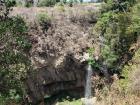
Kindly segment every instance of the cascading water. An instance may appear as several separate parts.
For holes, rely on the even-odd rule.
[[[90,102],[89,99],[92,98],[92,87],[91,89],[92,85],[91,77],[92,75],[92,68],[90,64],[89,64],[87,68],[87,75],[86,80],[85,93],[85,105],[92,105],[94,104]]]

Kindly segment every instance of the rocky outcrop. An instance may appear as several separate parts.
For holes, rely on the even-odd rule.
[[[43,34],[39,36],[34,36],[34,41],[35,39],[37,43],[33,45],[33,47],[31,51],[31,58],[32,64],[35,70],[36,71],[34,76],[30,77],[33,74],[29,74],[29,77],[27,81],[28,90],[30,90],[29,95],[35,98],[32,100],[41,100],[39,99],[46,95],[50,96],[60,91],[61,90],[69,90],[79,88],[83,88],[85,83],[85,72],[86,62],[83,57],[89,47],[93,47],[93,40],[88,33],[85,33],[78,29],[77,26],[66,26],[62,25],[64,26],[59,26],[55,27],[55,31],[54,28],[50,29],[46,34]],[[51,32],[54,31],[53,33]]]
[[[72,22],[70,16],[69,16],[64,12],[54,13],[55,11],[52,12],[53,16],[53,19],[51,19],[51,25],[49,24],[49,28],[47,27],[47,30],[43,30],[46,29],[44,26],[48,25],[47,23],[43,26],[37,22],[31,25],[30,26],[29,33],[30,40],[32,43],[32,48],[30,52],[30,57],[33,68],[33,71],[28,74],[28,77],[25,83],[25,84],[27,88],[27,92],[29,96],[29,100],[34,103],[33,104],[33,105],[44,98],[44,96],[50,96],[60,91],[66,90],[70,90],[83,89],[85,82],[85,76],[86,72],[85,69],[87,65],[87,61],[84,58],[84,56],[87,52],[88,48],[93,47],[94,43],[94,39],[91,35],[93,22],[91,24],[88,20],[88,18],[83,18],[81,19],[85,19],[84,24],[87,22],[86,26],[80,25],[80,21],[76,22]],[[74,16],[79,16],[80,13]]]
[[[77,64],[74,59],[71,55],[67,55],[65,59],[65,61],[63,61],[64,64],[57,68],[52,66],[53,67],[44,67],[36,69],[35,73],[30,73],[26,83],[27,88],[28,92],[29,95],[32,101],[36,103],[36,101],[42,100],[44,97],[45,96],[49,97],[54,94],[58,93],[59,91],[68,90],[73,90],[79,88],[83,88],[84,84],[85,72],[84,64]]]

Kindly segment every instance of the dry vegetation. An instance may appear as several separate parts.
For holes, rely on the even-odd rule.
[[[125,78],[125,79],[118,80],[120,79],[118,79],[114,81],[112,85],[108,88],[109,87],[104,87],[104,89],[100,91],[99,92],[97,95],[98,99],[97,101],[97,105],[140,105],[140,81],[139,83],[140,79],[140,66],[139,68],[140,61],[139,63],[140,59],[140,50],[137,50],[133,58],[129,63],[129,64],[124,66],[123,70],[124,70],[122,74]]]

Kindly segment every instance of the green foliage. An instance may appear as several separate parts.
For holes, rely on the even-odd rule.
[[[78,100],[72,99],[74,100],[63,100],[63,102],[59,102],[58,105],[82,105],[82,103],[80,99]]]
[[[1,8],[0,15],[0,21],[6,19],[8,16],[10,10],[11,2],[5,1],[4,2],[0,1],[0,6],[1,4],[0,10]]]
[[[58,6],[64,6],[64,2],[59,2],[55,5]]]
[[[51,22],[52,18],[50,18],[46,12],[42,12],[42,13],[37,14],[37,19],[39,23],[42,27],[43,32],[44,31],[47,31],[51,25]]]
[[[89,48],[88,51],[89,56],[88,63],[90,65],[94,65],[95,63],[95,61],[93,57],[94,52],[94,48]]]
[[[38,6],[52,6],[56,4],[57,3],[56,0],[40,0],[38,4]]]
[[[102,58],[106,65],[106,67],[107,65],[110,69],[112,65],[113,67],[113,63],[117,60],[117,55],[113,52],[115,51],[112,51],[109,45],[105,45],[105,47],[104,45],[101,51]]]
[[[15,100],[16,102],[20,102],[22,98],[16,91],[15,89],[11,89],[9,92],[9,97],[11,100]]]
[[[61,2],[65,4],[67,1],[68,0],[61,0]]]
[[[102,16],[101,16],[96,24],[94,30],[95,28],[95,32],[97,32],[99,34],[103,32],[104,32],[104,31],[108,25],[108,24],[110,20],[113,16],[113,12],[110,11],[110,12],[102,14]]]
[[[61,12],[65,12],[65,10],[64,3],[62,2],[60,2],[56,4],[55,7],[55,8]]]
[[[136,0],[118,0],[120,1],[116,0],[105,0],[106,2],[105,6],[104,4],[103,7],[102,12],[106,12],[111,10],[115,12],[126,12],[130,10],[128,9],[136,3]]]
[[[132,71],[131,72],[132,67],[127,65],[125,65],[122,71],[122,76],[124,76],[126,78],[119,81],[119,85],[122,90],[128,90],[130,83],[129,85],[130,81],[130,77],[129,79],[130,75],[130,74]],[[134,70],[134,67],[133,68]]]
[[[47,21],[47,23],[51,21],[51,19],[46,12],[42,12],[42,13],[37,14],[37,18],[40,24],[41,23],[46,23]]]
[[[132,15],[131,16],[132,22],[131,26],[128,27],[128,30],[131,30],[133,32],[140,32],[140,11],[139,13],[140,9],[140,3],[136,4],[132,9],[131,7]]]
[[[27,34],[27,28],[26,24],[22,18],[18,16],[9,18],[8,15],[10,9],[9,5],[6,4],[7,2],[3,5],[6,6],[1,12],[1,14],[5,14],[6,13],[2,11],[7,11],[6,14],[7,15],[1,15],[0,28],[0,68],[0,78],[1,76],[0,83],[0,92],[1,96],[6,98],[6,102],[8,98],[9,99],[10,99],[18,101],[20,100],[23,94],[23,81],[26,77],[26,74],[27,72],[30,68],[30,61],[27,54],[29,51],[31,47],[31,45],[27,39],[28,39]]]
[[[1,91],[5,93],[6,93],[8,89],[16,88],[17,89],[21,89],[21,80],[23,80],[26,76],[26,71],[29,69],[25,66],[29,66],[30,64],[28,59],[25,53],[25,50],[27,53],[31,47],[31,45],[26,38],[26,34],[27,28],[23,20],[19,17],[12,17],[14,18],[9,18],[4,21],[1,21],[0,24],[0,42],[2,46],[2,50],[0,53],[0,63],[1,61],[0,70],[0,74],[3,78],[1,80],[2,84],[6,84],[2,86],[6,87]]]
[[[92,65],[92,67],[97,68],[99,68],[99,64],[98,64],[93,56],[94,54],[95,49],[93,48],[89,48],[87,52],[88,52],[89,56],[88,63],[90,65]]]
[[[16,5],[14,6],[19,7],[24,7],[26,5],[24,4],[20,1],[16,1]]]
[[[77,3],[81,1],[77,0],[69,0],[66,2],[71,3]]]
[[[25,7],[29,7],[28,8],[33,6],[33,3],[27,2],[26,4],[25,2]]]
[[[95,34],[95,38],[99,39],[102,46],[101,45],[101,49],[102,59],[104,63],[105,61],[108,68],[113,67],[116,69],[116,66],[119,67],[118,65],[122,65],[118,63],[123,62],[122,56],[123,57],[125,54],[129,54],[129,59],[125,60],[124,62],[126,62],[132,57],[133,53],[129,52],[129,49],[131,45],[137,41],[138,34],[139,36],[140,26],[139,19],[140,15],[138,11],[140,11],[139,1],[138,4],[134,4],[137,2],[134,0],[124,0],[117,2],[119,1],[111,0],[107,0],[105,4],[103,5],[102,14],[94,28],[94,29],[93,33]],[[100,39],[101,38],[103,39]]]
[[[15,6],[16,4],[16,0],[5,0],[5,3],[7,7]]]
[[[17,45],[18,49],[28,50],[25,48],[30,48],[31,46],[31,44],[27,42],[25,34],[27,30],[27,27],[25,23],[21,17],[17,16],[17,17],[10,18],[5,20],[6,21],[0,21],[0,35],[1,43],[5,44],[4,43],[7,45],[7,49],[11,49],[13,48],[9,45],[13,43],[18,45],[18,47]],[[21,34],[24,33],[24,35]]]
[[[95,49],[94,48],[90,48],[88,49],[89,57],[92,57],[94,53]]]
[[[6,98],[0,95],[0,105],[6,105]]]
[[[129,87],[133,88],[135,86],[130,86],[133,84],[131,83],[135,81],[136,83],[137,81],[132,79],[132,75],[133,76],[136,71],[137,73],[138,66],[139,68],[140,56],[140,49],[138,49],[135,53],[132,59],[128,64],[124,66],[122,72],[122,76],[123,76],[126,78],[119,81],[119,85],[122,90],[127,90],[131,88]]]

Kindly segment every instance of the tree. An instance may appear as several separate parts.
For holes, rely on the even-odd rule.
[[[136,12],[137,11],[139,11],[137,6],[137,10],[135,9],[136,2],[135,0],[107,0],[102,10],[102,14],[94,28],[94,33],[97,39],[97,41],[103,41],[102,45],[105,45],[101,47],[100,46],[101,52],[102,57],[101,55],[102,62],[106,61],[108,62],[106,65],[109,71],[110,70],[120,70],[121,67],[131,59],[134,53],[129,51],[131,44],[136,43],[138,35],[138,34],[140,31],[140,25],[138,21],[139,19],[139,13],[134,13],[134,7]],[[137,30],[136,28],[137,26]]]
[[[83,0],[80,0],[81,3],[83,3]]]
[[[0,88],[0,95],[9,99],[21,99],[21,98],[23,94],[23,82],[26,77],[26,74],[27,72],[30,68],[30,61],[28,58],[29,49],[31,48],[31,44],[30,44],[26,35],[27,35],[27,28],[26,24],[21,17],[9,17],[10,5],[11,7],[12,2],[6,1],[1,1],[0,4],[1,4],[0,19]]]

